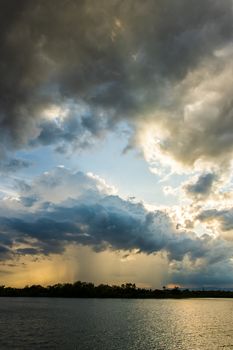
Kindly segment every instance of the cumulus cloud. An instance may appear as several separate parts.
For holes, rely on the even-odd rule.
[[[97,204],[84,204],[77,201],[64,205],[60,206],[54,206],[50,205],[49,210],[43,210],[36,212],[36,215],[26,215],[20,218],[9,218],[4,220],[5,225],[8,229],[18,233],[26,238],[37,239],[34,245],[38,248],[37,253],[47,254],[54,253],[60,253],[65,247],[67,243],[74,243],[91,246],[95,251],[101,251],[106,249],[121,250],[137,250],[141,252],[149,254],[161,251],[167,251],[169,259],[180,261],[187,255],[193,260],[200,258],[205,258],[210,263],[217,259],[225,258],[228,251],[227,244],[218,240],[215,241],[208,236],[199,239],[195,234],[187,232],[176,232],[174,226],[169,217],[164,212],[158,211],[152,213],[147,211],[139,205],[129,203],[117,197],[112,196],[104,199]],[[213,249],[216,255],[208,257]]]
[[[101,0],[98,4],[88,0],[80,2],[72,1],[48,1],[40,0],[35,3],[27,0],[10,2],[3,0],[1,7],[1,58],[0,107],[1,151],[3,155],[9,147],[17,150],[19,147],[54,144],[59,152],[65,151],[67,143],[80,148],[86,147],[96,139],[103,137],[106,131],[116,126],[119,121],[127,121],[135,132],[132,142],[143,147],[144,141],[139,142],[139,135],[146,125],[152,124],[157,132],[152,136],[156,139],[157,151],[184,164],[190,165],[201,159],[217,159],[224,162],[232,152],[232,51],[231,44],[233,31],[232,8],[232,0],[176,1],[129,1],[125,2]]]
[[[198,214],[197,219],[201,221],[201,222],[214,223],[216,222],[220,224],[221,231],[224,232],[233,230],[233,209],[231,208],[227,208],[222,210],[213,209],[205,210],[201,211],[199,215]]]
[[[186,194],[194,198],[198,199],[202,199],[208,197],[208,196],[211,192],[214,183],[217,179],[217,175],[214,173],[204,173],[199,176],[196,180],[196,182],[189,183],[184,186],[184,187]]]
[[[194,232],[176,229],[175,225],[168,213],[164,210],[149,211],[140,203],[130,201],[111,193],[111,188],[100,178],[92,174],[88,175],[81,172],[73,172],[62,167],[58,167],[50,172],[45,173],[32,182],[28,187],[21,186],[21,191],[18,195],[17,206],[5,209],[0,219],[1,229],[0,243],[2,247],[1,255],[3,259],[27,255],[39,256],[63,253],[68,245],[80,245],[92,247],[94,251],[112,250],[152,254],[163,252],[170,262],[182,263],[186,258],[194,265],[200,260],[203,266],[210,266],[224,262],[232,257],[232,244],[219,237],[214,238],[206,234],[199,238]],[[28,200],[25,200],[25,192],[29,189]],[[31,197],[37,200],[31,201]],[[5,204],[1,201],[1,207]]]
[[[22,180],[15,180],[15,188],[19,193],[19,199],[24,205],[26,197],[30,203],[32,202],[40,206],[42,202],[44,207],[46,203],[52,203],[54,204],[66,201],[65,200],[78,198],[84,202],[89,201],[90,203],[97,202],[102,197],[108,195],[115,194],[116,190],[114,186],[109,185],[102,177],[89,173],[86,174],[81,171],[76,171],[74,172],[62,166],[58,166],[52,170],[44,173],[33,180],[32,183],[28,183]]]
[[[31,164],[18,157],[20,148],[28,149],[43,146],[61,153],[82,149],[92,146],[109,132],[124,124],[129,131],[126,150],[136,147],[140,148],[152,171],[159,174],[164,167],[184,171],[184,167],[194,170],[198,176],[194,181],[185,183],[186,195],[198,202],[176,210],[182,212],[184,225],[169,215],[169,210],[148,211],[144,206],[118,196],[114,187],[110,186],[102,179],[91,173],[73,172],[61,167],[37,177],[31,182],[15,179],[15,189],[9,184],[9,193],[3,191],[0,204],[1,218],[0,254],[3,258],[24,255],[49,254],[63,252],[68,244],[79,244],[91,246],[95,250],[111,249],[134,250],[148,254],[163,251],[170,261],[182,262],[188,258],[193,263],[201,260],[205,266],[216,264],[214,256],[219,257],[219,264],[224,261],[224,250],[229,261],[231,249],[229,240],[223,232],[231,233],[230,209],[224,209],[224,204],[211,214],[205,210],[217,206],[211,201],[226,200],[231,201],[230,195],[226,199],[229,186],[222,182],[222,172],[230,171],[233,147],[233,95],[233,48],[232,44],[233,26],[232,0],[180,0],[114,1],[101,0],[96,3],[89,0],[78,1],[46,0],[31,1],[3,0],[1,5],[0,21],[1,25],[0,38],[1,51],[0,64],[0,172],[6,174],[27,168]],[[200,237],[193,232],[197,215],[200,222],[208,225],[208,232],[219,236],[214,238],[204,234],[202,226]],[[179,189],[172,191],[168,185],[164,190],[167,194],[179,194]],[[215,198],[211,195],[216,189]]]
[[[170,277],[172,282],[176,284],[184,285],[188,287],[192,287],[201,288],[206,287],[211,289],[222,288],[231,288],[233,281],[233,276],[232,272],[233,266],[232,261],[227,260],[222,261],[212,265],[205,265],[207,266],[200,265],[192,266],[188,266],[184,264],[178,264],[173,267],[170,272],[171,273]]]

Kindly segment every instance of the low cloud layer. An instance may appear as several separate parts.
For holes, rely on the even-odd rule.
[[[222,261],[218,263],[212,265],[204,266],[197,266],[188,268],[183,265],[177,266],[172,270],[171,279],[175,284],[179,284],[192,287],[194,286],[198,288],[203,288],[203,286],[213,289],[220,288],[231,288],[233,282],[232,267],[232,262],[226,259],[226,261]]]

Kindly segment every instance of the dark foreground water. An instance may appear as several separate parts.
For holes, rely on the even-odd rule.
[[[0,298],[0,349],[21,349],[25,350],[44,349],[117,350],[138,349],[149,350],[153,349],[162,350],[198,350],[233,349],[233,300],[219,299],[163,300],[144,300],[80,299]]]

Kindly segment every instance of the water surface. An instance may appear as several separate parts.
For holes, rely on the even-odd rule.
[[[139,350],[198,350],[233,349],[233,300],[227,299],[149,300],[103,299],[67,299],[31,298],[0,298],[0,349],[20,349],[24,350],[43,349],[118,350],[126,349]]]

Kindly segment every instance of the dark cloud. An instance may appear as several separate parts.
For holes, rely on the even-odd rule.
[[[37,249],[33,248],[20,248],[22,249],[17,249],[16,252],[16,254],[23,255],[37,255],[41,252]]]
[[[73,200],[62,205],[50,205],[49,210],[40,209],[37,213],[24,215],[20,218],[2,218],[1,221],[5,226],[9,232],[15,232],[19,237],[23,237],[35,240],[31,247],[39,253],[44,254],[60,253],[65,249],[66,245],[72,243],[91,246],[96,251],[101,251],[106,249],[121,250],[136,250],[148,254],[156,253],[160,251],[166,251],[170,260],[182,261],[185,256],[194,261],[199,258],[206,259],[211,264],[218,260],[225,259],[227,254],[231,253],[225,243],[219,239],[215,240],[206,235],[200,238],[193,233],[184,231],[177,233],[171,220],[168,215],[161,211],[147,212],[142,205],[125,201],[116,196],[107,196],[109,197],[99,198],[99,203],[91,204],[85,204],[77,200]]]
[[[78,111],[75,111],[70,105],[70,110],[69,115],[66,116],[64,120],[57,123],[56,122],[47,120],[40,123],[40,130],[39,134],[36,139],[32,140],[30,143],[31,146],[58,144],[60,145],[55,149],[59,152],[62,153],[67,144],[71,144],[76,148],[84,149],[84,148],[92,146],[96,138],[100,138],[108,128],[105,121],[96,113],[95,120],[92,115],[88,115],[88,111],[84,112],[84,114],[80,116]]]
[[[215,209],[203,210],[197,217],[197,219],[203,222],[211,222],[216,221],[220,223],[221,229],[223,231],[229,231],[233,230],[233,210],[232,208],[228,208],[228,209],[219,210]]]
[[[200,199],[209,195],[212,189],[212,187],[217,178],[216,174],[212,173],[207,173],[199,176],[196,182],[187,184],[185,187],[185,190],[187,194],[195,198]]]
[[[29,196],[27,197],[20,197],[20,200],[22,204],[26,207],[32,207],[38,200],[39,199],[35,196]]]
[[[0,243],[2,246],[6,246],[11,247],[13,245],[13,241],[10,236],[9,234],[4,233],[0,233]]]
[[[233,282],[232,265],[228,260],[222,261],[213,265],[201,266],[201,268],[196,267],[195,269],[186,269],[183,267],[178,267],[172,271],[171,277],[171,281],[175,284],[179,284],[188,287],[204,288],[203,287],[212,289],[221,288],[231,288]]]
[[[1,4],[0,22],[1,26],[0,42],[1,46],[0,71],[1,75],[0,90],[0,120],[2,155],[9,148],[18,148],[28,145],[47,144],[59,144],[56,149],[63,152],[66,146],[62,143],[70,143],[82,148],[90,144],[90,139],[102,137],[106,130],[112,129],[118,121],[127,120],[134,124],[148,114],[153,115],[152,121],[163,125],[168,131],[167,139],[163,143],[163,150],[171,153],[176,159],[191,163],[204,156],[222,155],[232,150],[232,96],[227,92],[232,91],[231,86],[225,86],[225,98],[216,98],[217,104],[211,103],[212,108],[205,108],[200,112],[202,116],[208,115],[200,133],[199,127],[183,123],[185,105],[199,102],[196,97],[190,98],[190,94],[198,84],[196,79],[192,79],[192,72],[198,71],[206,61],[207,76],[216,63],[220,67],[229,67],[224,58],[216,58],[215,52],[219,52],[231,42],[233,33],[232,0],[201,0],[156,1],[148,0],[144,2],[132,0],[126,2],[101,0],[97,3],[87,0],[83,1],[41,0],[34,2],[29,1],[3,0]],[[48,120],[46,114],[54,105],[69,109],[68,117],[61,118],[62,111],[52,110],[53,116],[57,114],[57,120]],[[221,84],[214,91],[222,92]],[[181,90],[177,91],[178,86],[183,86]],[[182,133],[182,128],[186,130],[186,134]],[[156,110],[160,116],[156,116]]]
[[[36,256],[48,256],[52,254],[62,254],[68,245],[79,245],[88,246],[97,252],[107,250],[144,253],[149,255],[163,252],[167,258],[172,268],[172,275],[178,284],[182,280],[185,285],[195,283],[200,286],[204,280],[200,275],[200,265],[206,278],[206,283],[211,284],[211,272],[215,266],[216,285],[220,275],[219,271],[225,270],[228,272],[232,255],[232,242],[219,236],[215,238],[206,234],[198,236],[192,231],[177,229],[168,212],[164,210],[149,211],[140,203],[123,199],[116,195],[111,195],[111,188],[100,178],[92,174],[85,174],[80,171],[73,172],[63,167],[59,167],[38,177],[29,185],[23,181],[18,183],[19,200],[9,206],[5,206],[5,201],[1,200],[0,237],[0,259],[4,261],[17,259],[21,256],[29,255]],[[230,214],[227,210],[221,211],[214,210],[201,213],[198,218],[200,221],[209,220],[222,220],[223,229],[230,229]]]
[[[6,173],[11,172],[16,172],[20,170],[20,169],[24,169],[30,167],[31,165],[31,163],[30,162],[23,159],[13,158],[11,159],[7,159],[0,161],[0,172]]]
[[[10,249],[7,247],[0,244],[0,261],[4,261],[13,257],[11,256],[13,255]]]

